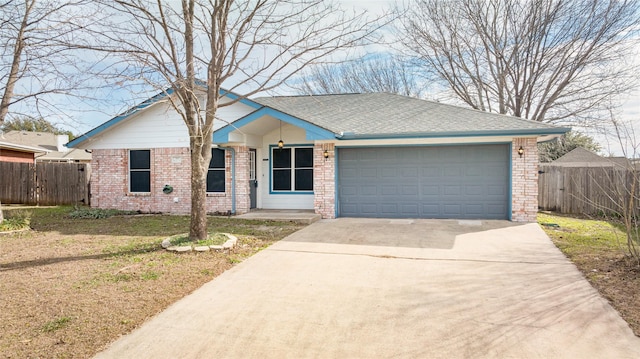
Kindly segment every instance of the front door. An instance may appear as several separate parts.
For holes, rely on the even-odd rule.
[[[250,209],[253,209],[257,207],[257,189],[258,183],[256,177],[256,149],[250,149],[249,154],[249,176],[250,198]]]

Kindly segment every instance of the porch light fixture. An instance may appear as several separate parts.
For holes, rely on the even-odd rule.
[[[524,150],[522,146],[521,145],[517,151],[518,155],[521,157],[522,157],[525,151]]]
[[[279,125],[280,139],[277,144],[278,148],[281,149],[284,147],[284,143],[282,139],[282,121],[279,121]]]
[[[325,149],[323,153],[323,158],[324,156],[325,161],[329,158],[329,154],[328,150]]]

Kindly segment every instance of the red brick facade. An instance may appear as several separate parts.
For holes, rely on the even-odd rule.
[[[512,145],[512,221],[519,222],[535,222],[538,209],[538,159],[537,142],[536,138],[518,138],[513,140]],[[524,151],[521,157],[518,152],[521,146]]]
[[[151,162],[151,193],[129,193],[128,150],[94,150],[92,157],[92,205],[101,208],[111,208],[127,210],[139,210],[143,212],[190,213],[190,161],[188,148],[150,148]],[[517,138],[512,143],[512,220],[518,222],[535,222],[537,212],[538,178],[537,166],[538,162],[537,144],[535,138]],[[239,214],[250,211],[250,190],[249,147],[239,146],[226,151],[226,184],[224,193],[207,193],[207,212],[233,212]],[[336,161],[334,144],[315,144],[314,149],[314,210],[324,218],[336,218]],[[165,185],[173,186],[173,193],[165,194],[162,190]],[[522,157],[517,152],[521,146],[524,151]],[[236,200],[234,205],[231,194],[235,191]],[[235,157],[235,169],[231,164]],[[324,154],[326,150],[329,156],[325,159]],[[235,181],[231,176],[235,173]]]
[[[32,152],[27,152],[17,151],[5,149],[0,149],[0,161],[5,162],[31,163],[35,163],[35,154]]]
[[[151,188],[149,193],[129,193],[129,176],[128,172],[129,164],[129,151],[125,149],[109,150],[94,150],[92,154],[92,206],[100,208],[109,208],[127,210],[139,210],[143,212],[189,213],[191,207],[190,161],[189,148],[155,148],[150,150],[151,164]],[[232,210],[231,194],[232,190],[232,177],[231,165],[232,151],[226,151],[226,184],[224,193],[207,193],[207,212],[227,212]],[[248,211],[248,206],[238,202],[237,212],[242,213]],[[173,186],[173,192],[169,194],[162,193],[165,185]],[[238,191],[243,191],[241,185]],[[239,150],[241,157],[243,152]]]
[[[315,213],[321,214],[323,218],[335,218],[336,213],[335,202],[336,195],[335,180],[335,149],[333,144],[319,144],[314,146],[314,207]],[[329,156],[325,159],[324,155],[325,149]]]

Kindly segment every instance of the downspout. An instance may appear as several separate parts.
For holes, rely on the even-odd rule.
[[[236,214],[236,194],[235,171],[235,149],[231,147],[224,147],[216,145],[213,145],[217,147],[215,148],[221,149],[225,151],[231,151],[232,157],[232,161],[231,168],[232,172],[231,176],[232,182],[232,188],[231,192],[232,198],[232,205],[231,214],[234,215]]]

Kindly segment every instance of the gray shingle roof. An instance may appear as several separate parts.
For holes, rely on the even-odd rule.
[[[608,166],[628,167],[631,165],[631,161],[624,157],[603,157],[582,147],[577,147],[559,158],[549,163],[548,165],[570,167],[610,167]]]
[[[525,132],[533,134],[560,134],[568,131],[568,129],[515,117],[491,113],[388,93],[356,94],[271,97],[260,98],[253,100],[259,103],[304,120],[337,134],[346,133],[361,137],[385,135],[408,136],[414,134],[428,135],[445,134],[469,135],[487,133],[498,133]]]

